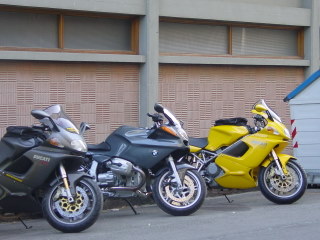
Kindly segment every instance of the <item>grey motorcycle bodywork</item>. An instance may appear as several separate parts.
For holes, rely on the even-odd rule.
[[[100,159],[100,162],[112,157],[117,157],[125,159],[145,169],[150,169],[152,168],[164,159],[170,155],[175,155],[177,159],[180,155],[182,156],[190,150],[183,141],[179,137],[175,137],[164,132],[158,129],[146,129],[127,126],[121,126],[110,135],[108,137],[105,142],[105,149],[101,149],[100,151],[94,151],[95,159]],[[157,137],[151,137],[157,134]]]
[[[68,132],[58,127],[56,132],[52,132],[50,136],[59,140],[66,146],[63,148],[55,147],[47,142],[47,140],[40,140],[35,136],[27,137],[23,134],[15,136],[4,136],[0,142],[0,209],[3,208],[7,210],[28,212],[39,208],[36,196],[40,190],[49,185],[52,180],[58,177],[54,174],[62,161],[69,174],[83,174],[77,172],[84,159],[84,154],[71,149],[69,147],[71,140],[83,139],[80,135]]]
[[[5,189],[10,189],[10,193],[13,195],[19,195],[23,193],[28,194],[34,189],[42,185],[49,178],[48,173],[52,173],[58,166],[62,160],[67,161],[68,157],[73,161],[75,160],[80,161],[84,158],[66,153],[66,150],[49,148],[44,146],[40,146],[32,149],[26,152],[18,158],[13,160],[14,162],[9,165],[9,164],[0,165],[1,170],[0,173],[0,186],[2,185]],[[12,168],[12,164],[18,165],[18,164],[22,165],[26,163],[27,161],[27,165],[19,169],[18,173]]]

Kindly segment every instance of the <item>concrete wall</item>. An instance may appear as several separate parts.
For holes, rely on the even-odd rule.
[[[27,1],[23,0],[1,0],[0,4],[5,5],[12,6],[33,7],[53,9],[72,10],[79,11],[94,12],[98,12],[115,13],[124,14],[145,15],[146,13],[145,4],[146,0],[66,0],[30,0]]]
[[[241,0],[242,3],[258,4],[263,5],[279,6],[288,7],[294,7],[298,8],[303,7],[303,1],[305,0],[270,0],[266,1],[262,0]],[[239,3],[239,0],[215,0],[218,1],[231,2],[235,2]]]
[[[215,20],[254,23],[275,24],[297,26],[310,26],[310,9],[305,8],[287,7],[277,6],[271,5],[251,4],[240,1],[233,2],[225,1],[199,0],[198,1],[190,0],[161,0],[159,5],[160,9],[160,16],[171,17]]]
[[[320,10],[320,1],[318,0],[305,0],[304,2],[304,6],[309,8],[311,9],[310,22],[310,27],[306,28],[305,31],[305,59],[308,59],[312,61],[310,61],[310,65],[306,70],[306,75],[305,73],[306,78],[319,69],[320,65]]]
[[[307,76],[319,67],[319,15],[320,9],[318,0],[196,0],[80,0],[72,0],[68,1],[62,0],[0,0],[0,5],[79,11],[121,14],[141,16],[140,29],[140,53],[136,55],[124,55],[79,53],[49,52],[15,51],[0,51],[0,60],[29,60],[52,61],[72,61],[137,63],[141,65],[140,94],[141,125],[145,125],[145,114],[152,110],[152,106],[145,102],[154,102],[158,100],[157,90],[158,84],[159,63],[178,64],[202,64],[276,66],[290,66],[305,67]],[[299,59],[244,58],[218,57],[163,56],[159,56],[158,21],[160,17],[166,17],[225,21],[230,22],[253,23],[305,27],[305,59]]]

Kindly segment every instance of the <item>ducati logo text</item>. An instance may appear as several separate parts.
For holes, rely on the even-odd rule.
[[[43,156],[39,155],[34,155],[33,158],[41,161],[42,164],[48,164],[49,163],[51,159],[48,157]]]

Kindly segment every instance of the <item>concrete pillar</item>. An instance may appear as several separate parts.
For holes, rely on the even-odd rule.
[[[310,8],[311,10],[311,26],[305,30],[305,58],[310,60],[310,66],[306,69],[305,76],[306,78],[316,71],[319,70],[320,64],[320,15],[319,17],[320,11],[320,1],[318,0],[305,0],[304,3],[304,7]]]
[[[140,75],[140,85],[139,89],[140,91],[139,95],[140,99],[139,116],[139,126],[144,127],[152,123],[146,115],[148,113],[154,113],[153,106],[158,100],[158,86],[159,64],[159,0],[146,0],[146,15],[141,18],[140,25],[140,39],[139,44],[140,54],[146,56],[146,62],[141,66]]]

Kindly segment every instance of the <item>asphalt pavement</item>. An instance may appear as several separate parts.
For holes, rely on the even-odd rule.
[[[24,221],[29,230],[19,221],[7,223],[0,223],[0,240],[14,240],[18,239],[31,240],[58,240],[74,239],[81,240],[102,240],[106,239],[115,240],[163,240],[235,240],[267,240],[288,239],[292,240],[311,239],[320,239],[320,189],[308,189],[305,194],[298,202],[288,205],[277,205],[265,199],[259,191],[249,192],[229,195],[230,204],[224,196],[206,198],[205,202],[201,209],[192,215],[184,217],[174,217],[163,212],[155,204],[135,207],[139,214],[135,215],[129,207],[103,211],[97,222],[90,228],[80,233],[72,234],[62,233],[54,229],[43,219],[28,219]]]

